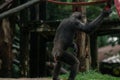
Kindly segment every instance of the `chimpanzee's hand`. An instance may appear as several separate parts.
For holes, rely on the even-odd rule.
[[[110,16],[108,15],[113,11],[109,8],[105,8],[104,10],[103,8],[103,15],[106,17]]]

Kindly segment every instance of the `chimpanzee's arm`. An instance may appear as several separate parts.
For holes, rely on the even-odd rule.
[[[95,30],[98,26],[98,24],[99,24],[103,21],[104,17],[104,14],[102,12],[98,17],[91,22],[87,24],[83,27],[85,31],[85,32],[89,33]]]
[[[81,30],[87,33],[90,33],[96,29],[98,25],[99,24],[103,21],[104,17],[110,16],[109,15],[110,11],[103,11],[98,17],[91,22],[87,24],[84,25],[80,24],[79,23],[79,28],[81,25]]]

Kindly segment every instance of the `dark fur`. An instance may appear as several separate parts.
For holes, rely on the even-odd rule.
[[[74,43],[73,41],[75,34],[76,31],[83,31],[89,34],[90,33],[95,30],[99,22],[100,23],[103,19],[103,18],[107,16],[106,14],[108,14],[108,11],[103,11],[97,18],[88,24],[85,24],[80,21],[82,17],[81,13],[79,12],[74,12],[70,17],[63,20],[60,24],[56,31],[56,34],[54,40],[54,46],[52,51],[52,55],[53,55],[55,60],[57,63],[56,67],[55,67],[53,75],[53,80],[59,80],[58,77],[60,70],[61,65],[62,67],[62,62],[63,62],[70,65],[71,67],[71,72],[69,77],[68,80],[75,80],[75,77],[78,71],[79,65],[79,60],[74,55],[70,54],[66,51],[67,49],[68,48],[74,45],[72,44]]]

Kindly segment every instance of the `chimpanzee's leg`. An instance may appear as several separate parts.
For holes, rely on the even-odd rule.
[[[66,63],[71,66],[70,70],[71,69],[70,75],[68,79],[69,80],[75,80],[76,75],[78,71],[79,65],[79,60],[73,55],[66,52],[64,52],[60,59],[62,62]]]
[[[53,76],[53,80],[60,80],[58,77],[60,72],[61,66],[61,62],[58,61],[55,66],[54,69]]]

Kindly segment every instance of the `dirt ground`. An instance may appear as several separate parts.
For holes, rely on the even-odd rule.
[[[0,78],[0,80],[51,80],[53,79],[47,78]]]

